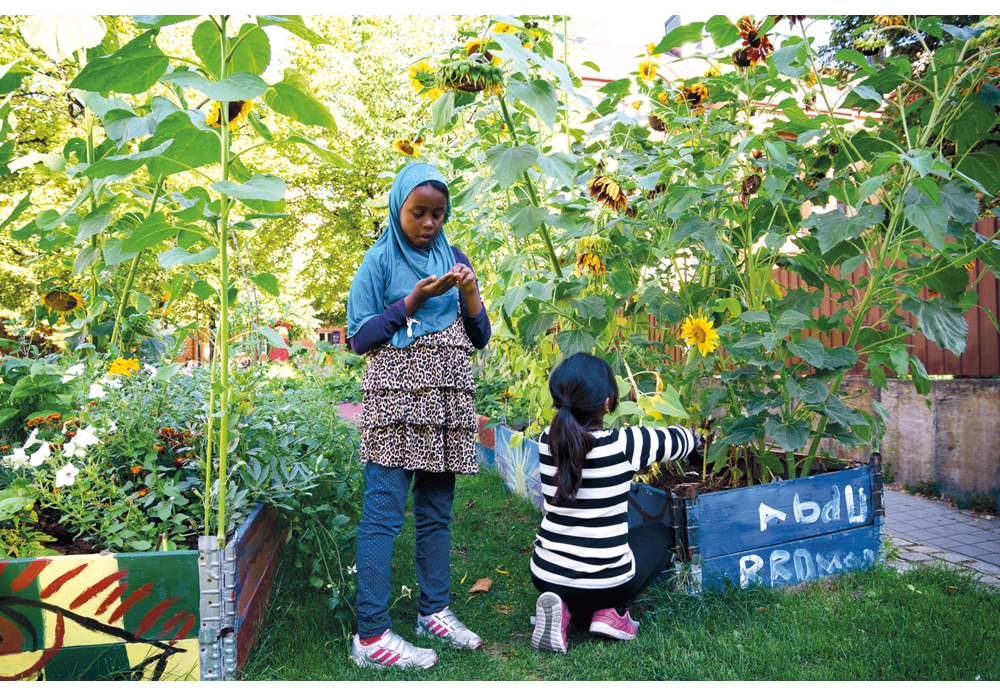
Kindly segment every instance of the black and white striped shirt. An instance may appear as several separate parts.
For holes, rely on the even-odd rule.
[[[595,446],[588,454],[583,468],[581,486],[573,502],[559,507],[552,502],[556,491],[556,471],[548,445],[549,428],[544,429],[539,442],[540,473],[545,513],[535,543],[535,548],[530,565],[532,573],[540,579],[557,585],[586,589],[600,589],[618,586],[630,580],[635,573],[633,557],[627,542],[627,516],[628,494],[634,473],[655,462],[686,458],[696,446],[691,430],[678,426],[666,428],[632,427],[619,430],[594,430]]]

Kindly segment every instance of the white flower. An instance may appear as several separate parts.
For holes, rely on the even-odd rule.
[[[105,429],[104,432],[109,433],[113,433],[117,431],[117,426],[115,422],[113,421],[109,421],[110,423],[110,427]]]
[[[43,443],[41,447],[32,454],[29,461],[29,465],[32,467],[36,467],[45,462],[50,457],[50,447],[48,443]]]
[[[4,457],[4,466],[16,470],[20,467],[29,465],[29,461],[24,448],[15,448],[12,454]]]
[[[121,380],[109,375],[107,375],[98,382],[114,388],[120,388],[122,384]]]
[[[63,468],[56,472],[55,487],[60,488],[68,485],[72,485],[75,481],[76,476],[80,470],[71,463],[67,463]]]
[[[349,575],[358,573],[357,572],[357,568],[356,564],[351,566],[348,569],[348,573]]]
[[[28,438],[24,444],[24,450],[34,444],[43,444],[43,441],[37,439],[38,428],[33,429]]]
[[[80,363],[67,369],[66,373],[62,379],[62,383],[66,383],[76,378],[75,377],[80,375],[84,372],[86,365],[85,363]]]
[[[412,590],[403,584],[401,587],[401,596],[405,597],[409,597],[408,598],[412,596]]]
[[[85,450],[82,448],[77,448],[73,441],[70,441],[66,443],[61,451],[64,457],[71,457],[75,455],[81,457],[85,456]]]
[[[107,393],[104,388],[97,384],[93,384],[90,389],[88,397],[92,399],[97,398],[101,398],[106,397]]]
[[[155,375],[156,371],[156,367],[152,365],[143,363],[143,370],[147,371],[151,375]]]
[[[101,444],[102,441],[97,438],[94,431],[94,427],[92,425],[78,431],[71,442],[78,448],[85,448],[97,444]]]

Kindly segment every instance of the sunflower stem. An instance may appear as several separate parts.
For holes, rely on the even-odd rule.
[[[220,403],[218,483],[219,497],[217,542],[220,549],[226,544],[226,485],[228,445],[229,370],[229,301],[228,228],[229,196],[222,192],[219,225],[219,241],[221,272],[219,344],[220,350]],[[221,101],[220,109],[222,181],[229,182],[229,138],[228,101]],[[219,28],[221,40],[221,66],[220,79],[225,79],[227,72],[228,37],[226,35],[226,23],[229,16],[221,15]]]
[[[113,334],[111,341],[111,345],[118,345],[118,341],[120,334],[120,325],[123,311],[128,302],[129,297],[139,262],[142,256],[142,249],[136,255],[132,261],[116,316]],[[148,219],[154,211],[161,192],[164,176],[161,174],[158,179],[155,189],[146,213],[145,219]],[[119,345],[122,350],[123,346]]]

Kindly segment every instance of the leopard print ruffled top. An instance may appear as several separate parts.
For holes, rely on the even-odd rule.
[[[410,470],[478,474],[475,450],[476,416],[473,401],[475,386],[472,378],[470,357],[474,349],[466,333],[460,314],[454,323],[442,331],[418,337],[406,348],[397,348],[387,342],[372,351],[363,378],[361,388],[364,394],[361,421],[361,461]]]

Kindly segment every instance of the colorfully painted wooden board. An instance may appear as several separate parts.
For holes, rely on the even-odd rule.
[[[510,448],[510,440],[514,431],[502,425],[495,428],[496,454],[497,467],[510,490],[530,500],[541,510],[543,502],[539,471],[538,442],[525,438],[518,447]]]
[[[702,581],[705,587],[718,588],[727,581],[746,588],[753,582],[775,587],[821,578],[833,574],[872,566],[876,562],[877,534],[876,526],[871,524],[845,530],[705,559],[702,564]]]
[[[873,514],[871,466],[866,466],[814,476],[700,495],[695,509],[701,553],[706,558],[729,555],[745,550],[778,545],[789,541],[873,524]]]
[[[198,678],[197,618],[199,611],[197,551],[63,556],[0,561],[0,679],[30,679],[63,680],[94,678],[104,669],[103,678],[115,672],[143,671],[148,679],[177,678]]]

